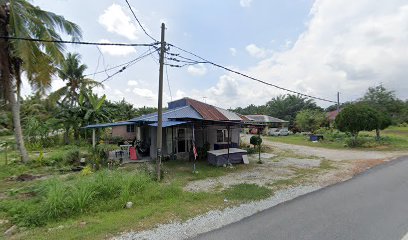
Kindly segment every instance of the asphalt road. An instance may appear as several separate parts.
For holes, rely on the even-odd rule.
[[[360,240],[401,240],[408,231],[408,156],[374,168],[350,180],[318,191],[279,205],[227,226],[201,235],[194,239],[201,240],[207,239],[256,240],[270,239],[299,240],[353,239]]]

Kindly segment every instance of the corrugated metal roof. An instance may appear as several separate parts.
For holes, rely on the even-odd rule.
[[[257,122],[270,123],[285,123],[289,121],[287,121],[273,117],[265,115],[246,115],[247,118],[251,121]]]
[[[162,127],[164,128],[173,126],[180,125],[187,123],[188,122],[182,121],[163,121],[162,123]],[[158,125],[158,123],[151,123],[153,124],[149,124],[149,126],[157,127]]]
[[[233,121],[241,121],[243,120],[240,116],[233,112],[228,110],[216,107],[215,107],[218,111],[222,113],[228,120]]]
[[[133,122],[126,121],[122,122],[108,123],[101,124],[97,124],[89,125],[83,128],[90,128],[88,129],[97,128],[103,128],[119,126],[130,125],[134,125],[135,123]]]
[[[179,119],[177,118],[186,119],[184,118],[193,119],[203,119],[200,115],[195,109],[190,106],[183,106],[185,107],[181,107],[168,110],[164,112],[163,113],[163,122],[165,121],[169,121],[169,119]],[[158,112],[150,114],[144,115],[130,120],[128,121],[135,122],[141,121],[148,122],[157,122],[158,120]]]
[[[194,108],[205,120],[218,121],[226,121],[229,119],[225,116],[220,112],[213,106],[205,103],[200,102],[196,100],[188,98],[186,98],[188,104]]]

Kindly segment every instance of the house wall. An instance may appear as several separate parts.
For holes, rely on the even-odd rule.
[[[125,140],[132,140],[136,137],[137,131],[135,126],[135,132],[127,132],[127,126],[114,126],[116,127],[112,127],[112,137],[121,137]]]
[[[210,145],[210,150],[214,150],[214,144],[219,143],[229,143],[227,142],[217,142],[217,130],[220,129],[227,129],[227,127],[225,126],[207,126],[204,131],[206,132],[206,137],[205,141],[209,143]],[[240,128],[231,128],[230,130],[231,138],[231,142],[236,143],[239,145],[240,143]]]
[[[178,159],[188,159],[190,150],[192,146],[192,127],[188,125],[186,126],[163,128],[163,138],[162,155],[169,155],[174,152],[177,156]],[[196,127],[194,131],[195,137],[195,142],[197,147],[202,147],[204,143],[208,142],[210,145],[210,150],[214,150],[214,144],[221,142],[217,142],[217,129],[228,129],[224,126],[208,126],[203,129]],[[157,127],[149,127],[150,141],[150,156],[152,159],[156,159],[157,149]],[[181,128],[185,129],[186,148],[186,152],[179,152],[177,135],[178,129],[182,129]],[[240,128],[230,128],[231,138],[231,142],[237,143],[239,146],[240,142]]]

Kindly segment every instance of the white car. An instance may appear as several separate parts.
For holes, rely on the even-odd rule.
[[[290,132],[286,129],[273,129],[272,131],[272,128],[270,132],[269,130],[269,135],[272,136],[286,136],[290,134]]]

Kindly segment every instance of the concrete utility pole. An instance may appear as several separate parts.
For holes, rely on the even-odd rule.
[[[163,74],[164,58],[164,54],[166,49],[165,36],[165,25],[166,24],[162,23],[161,28],[161,39],[160,58],[159,63],[160,61],[159,76],[159,83],[158,104],[158,116],[157,137],[157,157],[156,161],[157,167],[157,181],[160,181],[161,177],[161,169],[162,147],[162,108],[163,86]]]
[[[340,97],[340,93],[338,91],[337,94],[337,113],[339,113],[340,107],[340,100],[339,102]]]

